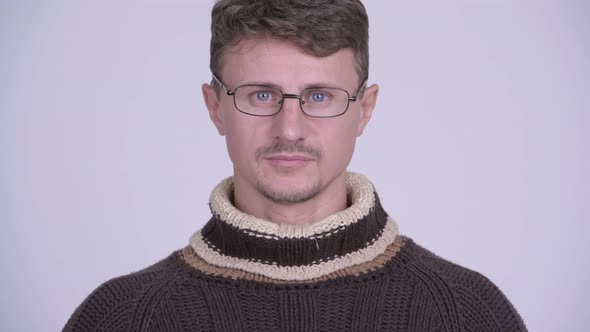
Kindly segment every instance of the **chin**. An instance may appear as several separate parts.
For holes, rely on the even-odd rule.
[[[257,178],[257,190],[265,197],[272,201],[282,203],[299,203],[307,201],[315,197],[320,191],[320,181],[319,177],[299,176],[296,174],[282,174],[279,176],[274,175],[268,176],[261,176]]]

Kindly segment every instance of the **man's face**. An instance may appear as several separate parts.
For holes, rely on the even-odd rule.
[[[302,202],[312,198],[329,187],[337,180],[344,181],[346,168],[352,158],[356,139],[362,132],[369,118],[375,102],[377,91],[376,85],[367,89],[362,100],[350,103],[348,111],[339,117],[329,118],[312,118],[301,112],[298,99],[285,99],[281,111],[272,117],[257,117],[241,113],[235,108],[232,96],[227,96],[224,90],[216,96],[213,86],[205,85],[203,89],[211,117],[219,132],[226,137],[227,148],[234,167],[234,184],[246,187],[242,192],[258,193],[275,202],[288,203]],[[218,75],[228,89],[232,90],[242,84],[261,84],[279,87],[285,93],[298,94],[305,88],[312,86],[335,87],[344,89],[352,96],[356,94],[360,83],[352,50],[344,49],[328,57],[316,57],[305,52],[291,43],[269,39],[244,40],[224,54],[222,71]]]

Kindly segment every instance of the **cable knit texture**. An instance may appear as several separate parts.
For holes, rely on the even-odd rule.
[[[515,309],[495,285],[482,275],[449,262],[433,254],[406,237],[399,235],[396,224],[383,209],[371,183],[363,175],[348,173],[348,188],[349,208],[317,222],[304,226],[280,225],[244,214],[232,205],[233,184],[231,178],[224,180],[213,190],[210,202],[212,217],[206,225],[192,236],[189,245],[146,269],[108,281],[96,289],[77,309],[66,324],[64,331],[413,331],[527,331]]]

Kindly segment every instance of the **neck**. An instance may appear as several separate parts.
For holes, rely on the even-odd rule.
[[[342,174],[327,184],[317,195],[310,199],[303,202],[280,202],[274,201],[266,197],[252,186],[248,184],[239,177],[234,176],[234,205],[241,211],[250,215],[279,224],[296,225],[303,225],[313,223],[347,208],[347,197],[346,172]]]

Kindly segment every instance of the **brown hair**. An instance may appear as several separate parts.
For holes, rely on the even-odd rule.
[[[357,62],[357,71],[361,82],[368,78],[369,57],[368,52],[368,17],[365,9],[360,0],[219,0],[214,6],[212,12],[210,56],[210,68],[214,74],[220,75],[222,55],[226,47],[235,45],[243,39],[252,38],[269,37],[292,42],[305,51],[319,57],[328,56],[344,48],[352,48]]]

